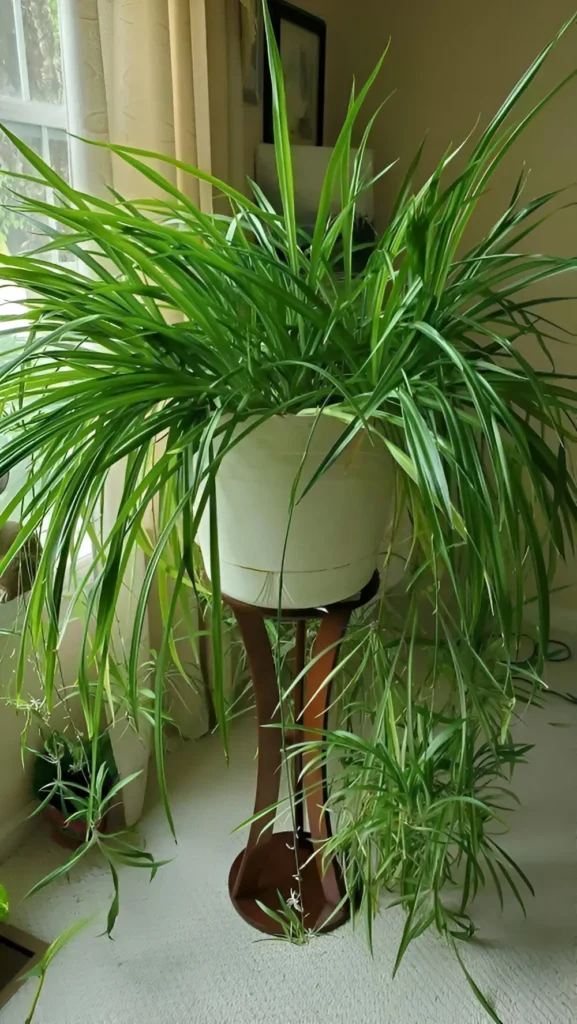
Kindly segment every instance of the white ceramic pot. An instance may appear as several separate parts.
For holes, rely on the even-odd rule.
[[[273,416],[241,441],[225,456],[217,474],[217,514],[222,592],[234,599],[262,607],[277,608],[284,549],[292,489],[306,451],[297,494],[301,494],[315,471],[346,428],[341,421],[327,415],[320,416]],[[367,583],[378,564],[379,550],[391,519],[394,492],[393,461],[381,440],[364,432],[359,433],[293,510],[282,577],[282,607],[288,609],[319,607],[353,596]],[[208,511],[204,511],[198,538],[207,570],[210,575],[210,533]],[[246,420],[235,432],[242,432],[248,425]]]
[[[146,792],[149,763],[153,739],[152,728],[147,720],[141,719],[138,733],[128,722],[123,715],[110,728],[109,732],[114,756],[120,780],[136,772],[141,773],[121,789],[121,793],[125,824],[130,828],[141,818]]]

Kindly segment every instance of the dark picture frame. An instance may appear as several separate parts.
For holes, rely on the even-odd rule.
[[[257,0],[253,9],[242,4],[240,8],[241,30],[241,60],[244,103],[257,106],[262,95],[264,44],[264,29],[263,10],[259,0]]]
[[[287,96],[287,110],[292,144],[323,146],[326,54],[326,21],[281,0],[269,0],[269,8],[272,25],[285,71],[285,85]],[[263,109],[263,142],[273,143],[273,120],[272,89],[269,69],[266,63],[264,78]]]

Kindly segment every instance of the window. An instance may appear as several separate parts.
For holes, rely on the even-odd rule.
[[[66,133],[67,121],[63,82],[58,10],[58,0],[0,0],[0,121],[21,138],[68,180],[70,175],[68,144]],[[0,251],[16,254],[34,248],[39,242],[33,227],[21,214],[8,208],[13,202],[4,185],[0,213]],[[0,137],[0,168],[26,173],[30,168],[4,135]],[[41,197],[47,192],[41,186],[23,182],[17,186],[23,192]],[[4,294],[4,300],[15,301],[16,297]]]
[[[63,81],[58,9],[60,0],[0,0],[0,121],[64,177],[70,181],[69,147],[66,133],[67,119]],[[17,255],[36,248],[42,241],[36,229],[25,216],[10,208],[18,202],[8,189],[50,200],[49,190],[30,182],[7,182],[0,179],[0,252]],[[4,135],[0,132],[0,169],[28,174],[32,169]],[[28,471],[29,461],[20,464],[12,473],[0,496],[0,510],[18,493]],[[11,286],[0,287],[0,312],[5,315],[18,314],[21,310],[22,289]],[[90,556],[91,546],[87,540],[85,555]],[[4,438],[0,432],[0,447]]]

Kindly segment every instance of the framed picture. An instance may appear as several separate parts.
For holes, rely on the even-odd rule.
[[[287,111],[291,143],[295,145],[323,145],[323,135],[326,45],[326,23],[321,19],[279,0],[269,0],[270,15],[284,70]],[[263,127],[264,142],[273,142],[273,118],[271,81],[267,65],[264,78]]]
[[[241,0],[241,48],[243,99],[246,104],[258,105],[261,98],[261,86],[263,74],[263,49],[264,39],[263,16],[260,0]]]

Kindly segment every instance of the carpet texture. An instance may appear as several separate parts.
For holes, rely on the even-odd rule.
[[[233,732],[231,767],[225,766],[217,739],[211,738],[186,745],[170,756],[169,769],[179,844],[172,842],[160,807],[152,805],[141,824],[147,847],[158,859],[173,858],[150,885],[146,872],[121,869],[121,910],[113,942],[100,935],[112,886],[97,856],[13,911],[13,923],[49,941],[70,922],[101,912],[51,967],[35,1020],[36,1024],[361,1024],[484,1024],[489,1018],[477,1004],[451,952],[431,933],[413,944],[394,982],[390,977],[404,917],[397,909],[382,914],[375,927],[374,958],[367,950],[361,928],[355,933],[349,925],[300,949],[281,942],[264,941],[233,911],[226,889],[230,864],[244,844],[244,835],[231,830],[251,813],[255,768],[255,723],[246,719]],[[577,890],[575,843],[576,801],[575,770],[577,707],[553,698],[547,710],[530,710],[517,728],[517,738],[537,743],[529,764],[519,769],[514,785],[522,800],[505,845],[533,880],[537,898],[527,897],[528,920],[511,899],[501,915],[496,897],[490,892],[478,897],[474,915],[479,924],[478,940],[462,947],[465,963],[506,1024],[570,1024],[577,1019],[575,913]],[[22,850],[2,867],[2,878],[15,901],[43,874],[61,862],[62,854],[41,827]],[[0,1024],[23,1024],[33,991],[29,982],[0,1014]],[[552,667],[548,680],[555,689],[577,692],[574,661]]]

